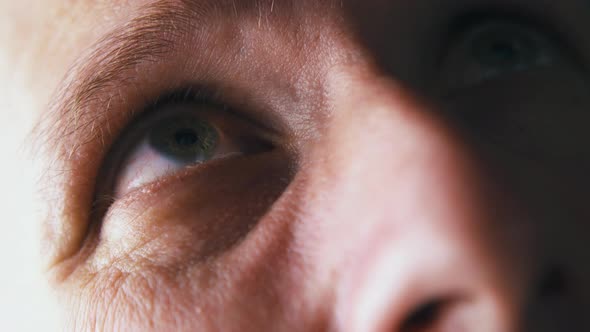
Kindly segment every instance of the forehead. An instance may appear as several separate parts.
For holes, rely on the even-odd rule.
[[[427,13],[442,11],[448,8],[455,8],[469,6],[500,6],[518,9],[522,7],[535,8],[539,11],[550,12],[554,11],[584,14],[589,10],[590,1],[582,0],[553,1],[549,0],[442,0],[438,1],[420,0],[407,1],[397,0],[84,0],[80,1],[68,0],[49,0],[45,1],[33,0],[16,1],[2,0],[0,6],[5,17],[2,21],[6,26],[14,28],[2,30],[15,32],[22,37],[20,42],[26,46],[50,47],[58,48],[64,44],[94,40],[99,36],[109,30],[149,11],[179,8],[179,12],[195,13],[196,18],[210,17],[214,13],[221,18],[228,20],[239,18],[253,19],[262,24],[269,18],[280,17],[272,23],[300,22],[301,16],[320,16],[333,13],[349,20],[369,19],[373,21],[392,21],[410,19],[424,22],[428,17]]]
[[[517,7],[525,5],[553,10],[568,7],[572,9],[588,8],[588,0],[549,1],[551,0],[444,0],[439,1],[419,0],[410,1],[400,0],[84,0],[80,1],[68,0],[29,0],[19,1],[1,0],[0,8],[6,17],[2,20],[7,27],[17,27],[3,30],[16,32],[22,36],[43,35],[46,43],[56,39],[76,40],[75,34],[84,31],[94,37],[116,24],[120,24],[149,8],[181,7],[205,15],[210,14],[212,8],[228,14],[237,13],[243,15],[251,15],[263,19],[270,14],[277,15],[285,14],[281,19],[293,19],[297,17],[291,13],[305,11],[310,15],[320,9],[320,13],[344,11],[354,11],[350,18],[361,15],[374,17],[395,15],[395,12],[420,11],[435,10],[442,7],[456,7],[468,4],[472,6],[485,4],[490,6],[499,5]],[[55,32],[61,27],[67,30],[67,34]]]

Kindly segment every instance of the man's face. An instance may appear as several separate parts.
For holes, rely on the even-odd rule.
[[[589,197],[590,135],[590,4],[582,0],[457,0],[427,1],[197,0],[77,1],[53,0],[40,3],[11,18],[23,29],[11,45],[19,45],[7,56],[24,75],[32,96],[30,111],[38,121],[29,141],[40,176],[38,202],[43,208],[43,222],[44,252],[49,277],[64,309],[66,327],[73,330],[162,331],[590,331],[590,249]]]

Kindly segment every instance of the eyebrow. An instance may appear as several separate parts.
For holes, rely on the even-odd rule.
[[[99,111],[90,106],[105,95],[104,91],[117,92],[123,84],[130,82],[130,72],[140,64],[161,62],[178,48],[179,40],[196,32],[203,23],[213,17],[233,17],[237,19],[244,16],[262,12],[262,7],[268,5],[271,11],[277,0],[153,0],[138,9],[134,17],[118,26],[101,38],[75,61],[62,80],[47,110],[48,114],[37,126],[33,134],[35,141],[40,141],[37,146],[47,145],[60,148],[62,154],[74,155],[78,146],[96,140],[103,141],[101,128],[95,124],[97,116],[108,116],[107,111]]]
[[[197,28],[197,22],[209,15],[216,7],[216,0],[157,0],[139,9],[137,16],[117,27],[98,40],[86,53],[81,55],[66,74],[48,109],[48,117],[53,123],[46,124],[46,130],[41,129],[39,134],[52,143],[57,138],[64,140],[83,129],[95,130],[91,120],[83,121],[88,113],[97,111],[88,109],[90,104],[97,99],[100,92],[114,85],[119,86],[125,82],[130,70],[143,63],[160,61],[175,48],[175,41]],[[97,139],[98,131],[88,139]]]

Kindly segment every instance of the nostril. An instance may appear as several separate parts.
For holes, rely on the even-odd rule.
[[[402,324],[400,331],[407,332],[416,332],[429,330],[436,326],[441,318],[441,317],[448,306],[450,301],[446,299],[436,299],[421,305],[414,310]]]
[[[534,285],[536,287],[526,303],[526,310],[524,314],[525,331],[590,331],[590,327],[587,322],[587,306],[585,306],[584,301],[578,289],[579,285],[576,282],[575,275],[570,274],[570,271],[560,266],[553,266],[545,271]]]
[[[562,296],[568,292],[568,280],[567,276],[565,272],[562,268],[556,266],[550,269],[541,278],[537,287],[539,296],[544,299],[547,299]]]

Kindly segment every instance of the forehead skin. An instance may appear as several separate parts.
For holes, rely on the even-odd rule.
[[[30,194],[38,191],[37,184],[30,174],[45,172],[31,166],[29,160],[22,156],[23,145],[27,149],[36,141],[28,136],[37,122],[48,110],[48,106],[67,73],[100,39],[138,14],[150,1],[54,0],[0,0],[0,98],[1,116],[0,131],[11,140],[0,145],[0,153],[5,156],[18,156],[6,161],[1,169],[0,182],[5,186],[0,191],[0,197],[4,202],[13,201],[27,202],[6,207],[3,218],[13,220],[13,223],[0,223],[0,234],[10,234],[9,239],[0,238],[2,243],[0,259],[16,266],[5,283],[1,278],[0,294],[12,294],[13,302],[6,306],[13,310],[22,307],[22,312],[26,312],[29,303],[26,299],[35,298],[40,287],[22,287],[23,294],[16,292],[12,286],[15,280],[25,275],[35,275],[36,267],[22,268],[19,260],[26,260],[37,249],[33,234],[40,231],[36,228],[38,219],[23,214],[22,210],[35,211],[42,207]],[[358,13],[388,12],[384,8],[393,5],[402,6],[400,1],[359,1],[350,5],[359,9]],[[584,21],[585,15],[571,15],[581,6],[581,2],[570,5],[563,5],[556,9],[566,12],[571,19],[565,24],[576,25],[576,22]],[[585,43],[582,54],[589,55],[590,43]],[[269,1],[264,3],[267,9],[279,5]],[[373,13],[359,18],[361,25],[363,17],[371,20]],[[549,7],[553,1],[537,1]],[[31,277],[25,281],[32,284],[37,280]],[[370,36],[370,25],[366,24],[366,33]],[[19,247],[20,255],[10,255]],[[0,303],[0,312],[9,312],[2,310],[4,303]],[[17,239],[31,239],[28,243]],[[339,1],[333,1],[337,10]],[[0,316],[1,323],[4,317]]]
[[[7,66],[11,66],[11,72],[21,74],[28,87],[34,88],[35,94],[45,97],[40,102],[46,102],[64,75],[66,70],[74,63],[76,58],[110,28],[114,25],[119,16],[129,13],[125,10],[116,10],[124,7],[127,1],[79,1],[51,0],[43,1],[39,0],[11,1],[1,1],[3,32],[2,38],[3,56],[7,57]],[[41,111],[45,107],[36,107],[35,111]]]

